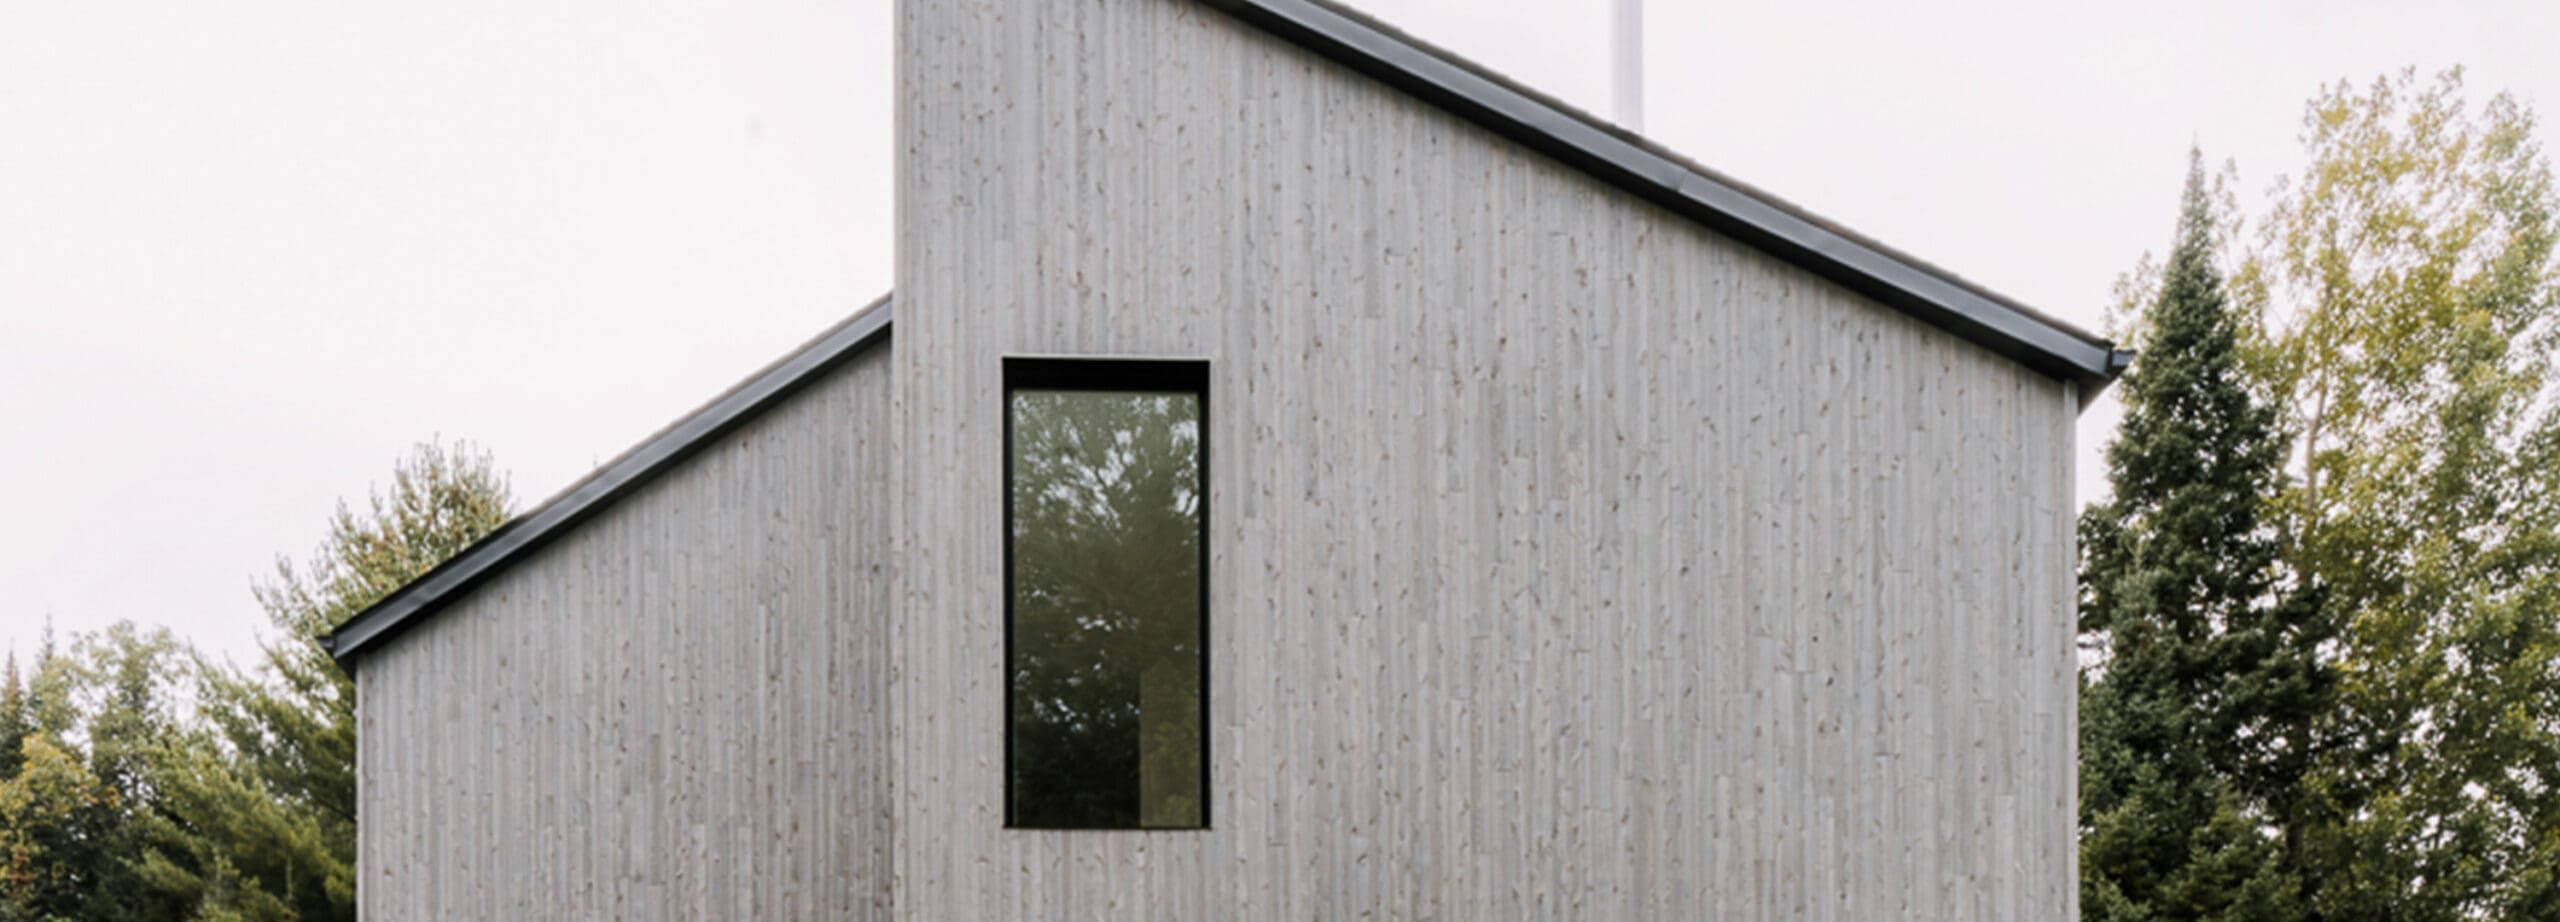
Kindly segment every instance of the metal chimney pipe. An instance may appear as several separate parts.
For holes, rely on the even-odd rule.
[[[1615,0],[1613,22],[1613,86],[1614,120],[1629,131],[1641,133],[1643,129],[1642,0]]]

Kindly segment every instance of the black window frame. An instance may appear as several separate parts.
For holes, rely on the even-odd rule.
[[[1212,525],[1210,364],[1206,359],[1022,355],[1003,357],[999,401],[1002,430],[1000,464],[1003,613],[1003,745],[1001,766],[1004,828],[1032,831],[1181,833],[1214,829],[1212,773],[1212,675],[1210,542]],[[1013,399],[1017,390],[1183,392],[1194,394],[1198,411],[1198,534],[1200,700],[1199,704],[1200,774],[1199,823],[1191,826],[1071,826],[1023,824],[1017,817],[1015,782],[1015,576],[1013,459],[1015,454]]]

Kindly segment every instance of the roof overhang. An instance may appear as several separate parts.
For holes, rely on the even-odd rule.
[[[2088,333],[1700,166],[1643,139],[1350,10],[1319,0],[1202,0],[1207,4],[1620,188],[2052,377],[2075,383],[2084,406],[2127,367],[2133,356]],[[885,296],[351,618],[321,643],[341,663],[391,638],[851,357],[891,338],[892,298]]]
[[[1217,9],[1672,211],[2050,376],[2076,383],[2084,406],[2128,366],[2131,356],[2106,341],[1680,157],[1653,143],[1346,8],[1318,0],[1202,0]]]
[[[349,619],[320,643],[341,664],[410,626],[630,492],[850,358],[890,338],[893,315],[891,297],[885,296],[607,463],[527,513],[517,517]]]

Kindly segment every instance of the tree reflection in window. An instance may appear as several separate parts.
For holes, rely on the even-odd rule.
[[[1201,399],[1198,392],[1022,388],[1009,393],[1011,519],[1010,816],[1016,826],[1079,828],[1182,828],[1203,826],[1203,632]]]

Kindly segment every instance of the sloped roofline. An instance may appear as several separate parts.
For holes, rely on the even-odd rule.
[[[2128,366],[2132,356],[2106,340],[1812,214],[1763,191],[1707,169],[1645,139],[1345,7],[1321,0],[1202,0],[1219,10],[1620,188],[2052,377],[2077,383],[2083,406]]]
[[[340,664],[395,635],[550,541],[847,360],[890,338],[893,315],[891,296],[886,295],[595,470],[526,513],[516,517],[343,623],[320,643]]]
[[[2057,379],[2076,382],[2084,405],[2128,366],[2132,355],[2105,340],[1687,160],[1661,146],[1346,8],[1323,0],[1201,0],[1206,4],[1622,189]],[[891,338],[893,297],[885,296],[693,411],[348,620],[320,642],[341,664],[383,642],[542,546],[851,357]]]

